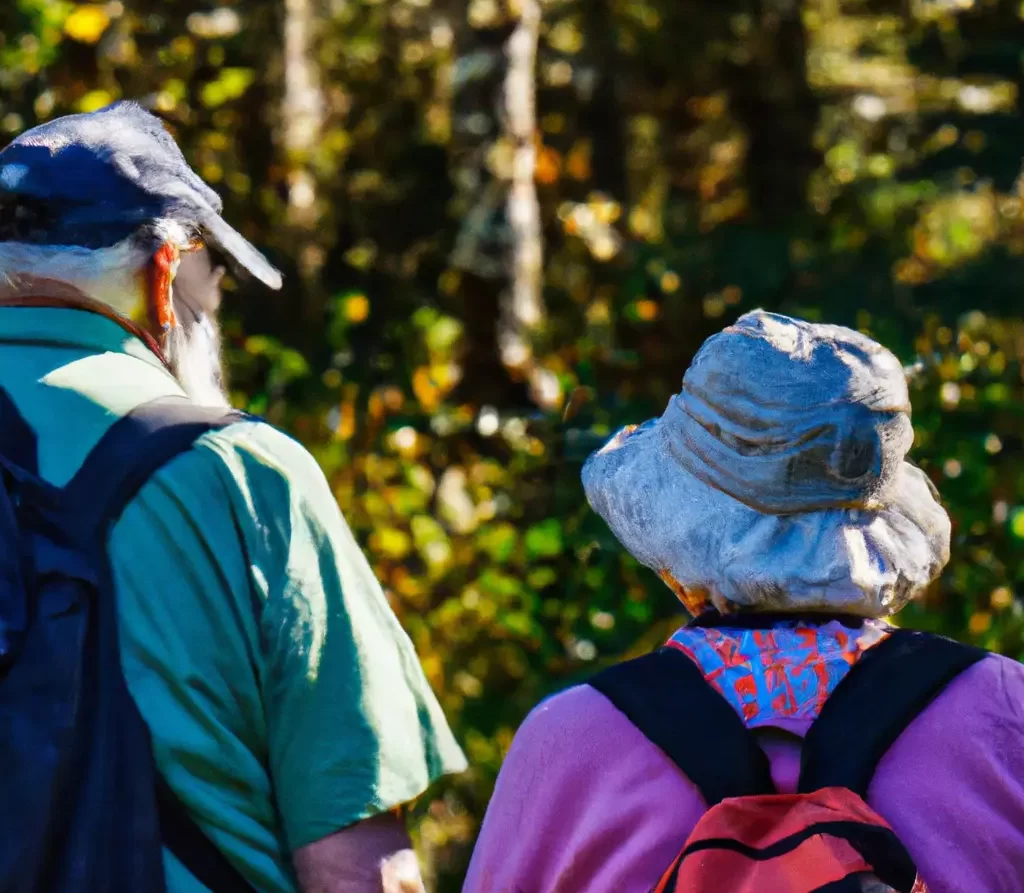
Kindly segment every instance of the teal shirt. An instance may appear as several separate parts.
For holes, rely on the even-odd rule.
[[[462,771],[466,764],[406,637],[348,527],[317,464],[302,446],[267,424],[242,422],[202,437],[193,448],[164,467],[142,488],[113,530],[109,545],[120,615],[122,662],[129,688],[152,732],[157,766],[203,829],[260,892],[296,892],[289,853],[358,821],[411,801],[443,774]],[[0,382],[38,436],[39,474],[55,485],[66,484],[109,425],[143,402],[182,390],[144,343],[101,315],[75,310],[0,307]],[[195,893],[204,889],[167,853],[168,893]]]

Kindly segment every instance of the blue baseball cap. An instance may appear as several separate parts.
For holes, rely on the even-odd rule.
[[[64,116],[24,132],[0,152],[0,241],[17,241],[98,248],[114,244],[161,219],[180,223],[187,232],[225,254],[229,259],[273,289],[281,288],[282,276],[254,246],[222,218],[222,199],[189,167],[181,151],[160,120],[133,102],[121,101],[91,113]]]

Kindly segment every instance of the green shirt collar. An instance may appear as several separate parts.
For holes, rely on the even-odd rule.
[[[92,353],[119,353],[129,355],[165,371],[166,367],[158,356],[140,339],[113,320],[88,310],[63,308],[7,307],[0,306],[0,346],[9,344],[65,347]]]

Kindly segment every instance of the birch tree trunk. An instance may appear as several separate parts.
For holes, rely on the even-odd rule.
[[[325,126],[325,105],[314,41],[318,16],[317,0],[283,0],[283,92],[280,109],[280,142],[287,168],[287,222],[292,234],[296,260],[306,294],[306,317],[313,320],[324,312],[317,285],[318,275],[326,256],[318,235],[318,189],[312,166],[312,159]]]
[[[506,216],[510,230],[510,280],[499,323],[499,341],[503,362],[514,369],[533,360],[531,337],[540,327],[544,318],[541,290],[542,249],[539,205],[535,185],[536,151],[535,74],[540,21],[539,0],[523,0],[520,19],[506,46],[506,70],[503,89],[504,107],[504,125],[503,142],[507,143],[508,160],[501,162],[508,167],[498,170],[499,177],[507,178]]]
[[[290,163],[294,165],[289,184],[288,208],[290,223],[308,223],[316,198],[315,184],[307,165],[322,130],[324,107],[318,68],[313,52],[312,36],[315,22],[314,0],[284,0],[284,91],[281,112],[283,147]]]
[[[477,303],[493,307],[487,293],[496,298],[495,343],[504,370],[513,378],[527,381],[531,400],[550,409],[562,400],[557,378],[538,362],[535,348],[547,322],[542,293],[542,245],[540,211],[534,180],[536,160],[536,62],[541,16],[539,0],[507,0],[503,8],[493,4],[472,3],[460,13],[459,45],[453,85],[453,173],[461,222],[451,262],[478,294]],[[484,366],[479,348],[488,341],[477,332],[477,343],[469,348]]]

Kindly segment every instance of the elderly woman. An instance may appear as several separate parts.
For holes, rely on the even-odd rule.
[[[718,780],[720,796],[797,791],[803,739],[842,680],[858,681],[860,720],[835,723],[816,739],[818,754],[802,754],[822,778],[839,777],[881,710],[917,671],[881,661],[884,643],[903,636],[884,621],[934,580],[948,559],[950,523],[928,478],[904,458],[913,440],[907,384],[896,356],[857,332],[757,311],[705,343],[661,419],[624,429],[588,460],[582,476],[588,500],[630,552],[660,575],[695,619],[660,649],[678,673],[648,674],[646,690],[620,698],[607,673],[543,702],[520,728],[503,767],[469,873],[465,893],[650,893],[714,801],[707,784],[684,773],[673,747]],[[1024,890],[1024,666],[982,652],[922,688],[911,713],[894,724],[862,782],[866,806],[894,831],[933,893]],[[750,766],[731,763],[692,711],[702,688],[712,692],[757,752]],[[646,723],[661,726],[663,739],[639,730]]]

